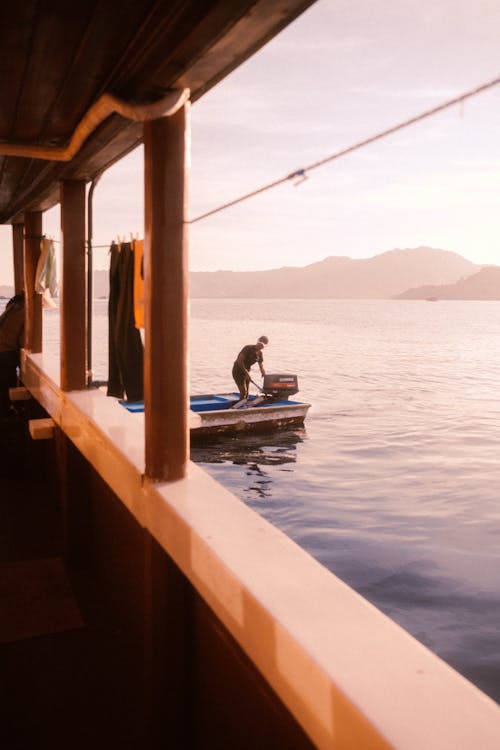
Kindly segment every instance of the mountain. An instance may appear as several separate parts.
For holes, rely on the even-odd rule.
[[[190,272],[191,297],[200,298],[391,298],[412,287],[424,285],[439,285],[452,283],[479,270],[479,266],[453,252],[425,247],[411,249],[394,249],[367,259],[352,259],[340,256],[331,256],[322,261],[303,267],[286,267],[264,271],[244,272],[221,271],[213,272]]]
[[[476,273],[466,278],[461,278],[457,283],[442,285],[428,285],[410,289],[403,293],[396,296],[395,299],[423,299],[434,298],[446,300],[500,300],[500,266],[486,266]]]
[[[418,299],[430,296],[443,296],[440,292],[428,291],[437,286],[453,284],[460,279],[477,273],[481,267],[467,260],[456,253],[427,247],[420,247],[411,249],[394,249],[367,259],[353,259],[342,256],[332,256],[304,267],[286,267],[264,271],[244,272],[223,271],[211,272],[190,272],[190,297],[197,298],[376,298],[384,299],[395,297],[406,299]],[[93,298],[109,296],[109,272],[105,270],[94,270]],[[0,287],[0,296],[11,297],[14,291],[8,287]]]

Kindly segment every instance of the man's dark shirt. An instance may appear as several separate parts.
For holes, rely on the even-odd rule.
[[[252,365],[258,362],[262,362],[263,360],[262,351],[255,345],[246,345],[241,351],[236,359],[238,360],[242,354],[246,369],[249,370]]]

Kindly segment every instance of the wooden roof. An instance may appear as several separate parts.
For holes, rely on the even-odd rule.
[[[109,115],[90,133],[77,153],[67,162],[32,157],[32,147],[59,148],[67,146],[81,121],[104,93],[129,103],[150,103],[160,100],[172,89],[190,88],[193,102],[248,57],[310,5],[314,0],[81,0],[18,0],[0,5],[0,35],[2,52],[0,66],[0,223],[16,222],[24,211],[47,210],[59,201],[59,180],[64,179],[91,180],[139,144],[142,136],[142,125],[115,114]],[[4,155],[14,146],[16,155]]]

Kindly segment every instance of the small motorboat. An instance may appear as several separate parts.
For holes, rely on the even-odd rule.
[[[303,426],[310,404],[289,399],[298,392],[298,379],[296,375],[284,374],[264,375],[263,385],[258,395],[252,395],[247,399],[241,399],[239,393],[200,395],[190,396],[190,435],[192,439],[218,434],[225,435],[252,432],[269,432]],[[143,402],[123,402],[122,403],[130,412],[139,412],[144,410]]]

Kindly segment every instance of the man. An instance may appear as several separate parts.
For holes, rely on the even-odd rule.
[[[250,370],[253,364],[258,363],[262,377],[266,374],[263,365],[263,356],[262,352],[264,348],[268,343],[268,338],[265,336],[261,336],[255,345],[245,345],[238,355],[232,370],[232,375],[238,387],[241,399],[248,399],[250,380]]]
[[[10,408],[9,388],[17,386],[17,368],[19,364],[19,351],[23,344],[25,304],[24,291],[9,300],[3,313],[0,317],[0,416],[8,416]]]

